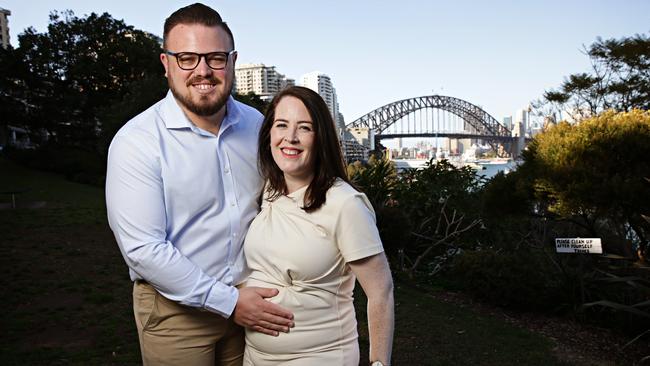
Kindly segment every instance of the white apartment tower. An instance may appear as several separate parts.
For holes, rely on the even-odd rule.
[[[520,123],[522,124],[521,129],[521,133],[524,135],[528,134],[530,129],[529,120],[528,120],[530,107],[527,108],[521,109],[516,112],[514,121],[513,130],[517,128],[517,124]]]
[[[294,79],[287,79],[284,75],[277,72],[274,66],[266,66],[263,64],[244,64],[236,66],[235,74],[236,78],[235,83],[235,89],[238,94],[247,94],[252,92],[260,96],[264,100],[271,100],[275,94],[284,88],[295,84]]]
[[[340,134],[344,128],[343,115],[339,113],[339,108],[336,91],[329,76],[318,71],[315,71],[302,75],[299,81],[300,85],[315,91],[323,98],[329,109]]]
[[[0,8],[0,43],[3,48],[8,48],[10,44],[10,39],[8,21],[8,17],[12,12],[6,9]]]

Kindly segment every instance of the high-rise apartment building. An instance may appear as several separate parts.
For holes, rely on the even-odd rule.
[[[529,132],[530,125],[529,127],[529,109],[531,108],[527,108],[518,110],[515,115],[514,124],[513,130],[517,128],[517,124],[520,123],[522,124],[521,128],[521,132],[524,136],[525,135]]]
[[[374,131],[367,127],[357,127],[349,129],[350,133],[359,144],[365,146],[369,150],[374,150],[375,146],[375,138]]]
[[[4,49],[8,48],[10,44],[10,39],[8,21],[8,17],[12,12],[6,9],[0,8],[0,43]]]
[[[503,118],[503,125],[510,130],[514,129],[513,128],[513,120],[512,116],[507,116]]]
[[[299,85],[303,86],[315,91],[323,98],[329,109],[339,131],[339,134],[344,128],[343,115],[339,113],[339,107],[336,92],[330,77],[327,75],[318,71],[315,71],[302,75],[299,81]]]
[[[247,94],[252,92],[260,96],[264,100],[271,100],[275,94],[284,88],[295,84],[294,79],[288,79],[282,74],[276,71],[275,66],[267,66],[263,64],[244,64],[236,66],[235,74],[236,78],[235,83],[235,89],[238,94]]]

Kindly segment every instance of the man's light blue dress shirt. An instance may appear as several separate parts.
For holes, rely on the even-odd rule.
[[[258,211],[257,198],[262,186],[262,180],[257,167],[257,135],[263,118],[259,112],[229,97],[226,105],[227,111],[217,136],[195,126],[184,114],[172,94],[168,93],[164,99],[131,120],[115,135],[109,150],[106,183],[106,197],[109,223],[128,266],[131,280],[145,280],[155,287],[163,296],[186,305],[206,309],[228,318],[234,309],[238,296],[235,286],[243,281],[246,275],[242,246],[243,240],[250,223]]]

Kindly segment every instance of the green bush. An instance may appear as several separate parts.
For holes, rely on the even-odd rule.
[[[522,310],[531,310],[554,311],[564,302],[560,296],[559,285],[550,262],[544,258],[542,253],[532,250],[524,250],[512,252],[499,252],[489,249],[488,250],[466,251],[455,259],[450,274],[457,285],[465,289],[478,298],[500,306],[505,306]]]
[[[401,268],[399,265],[399,251],[407,245],[405,242],[409,237],[411,228],[409,219],[400,207],[391,207],[385,206],[376,209],[377,224],[384,249],[393,264],[393,268]]]

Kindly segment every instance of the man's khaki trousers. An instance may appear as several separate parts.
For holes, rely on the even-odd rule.
[[[241,366],[243,361],[244,341],[244,330],[232,321],[210,312],[182,305],[167,299],[161,295],[148,283],[141,281],[136,281],[134,285],[133,298],[135,319],[138,331],[143,362],[145,366],[171,365],[222,366]]]

